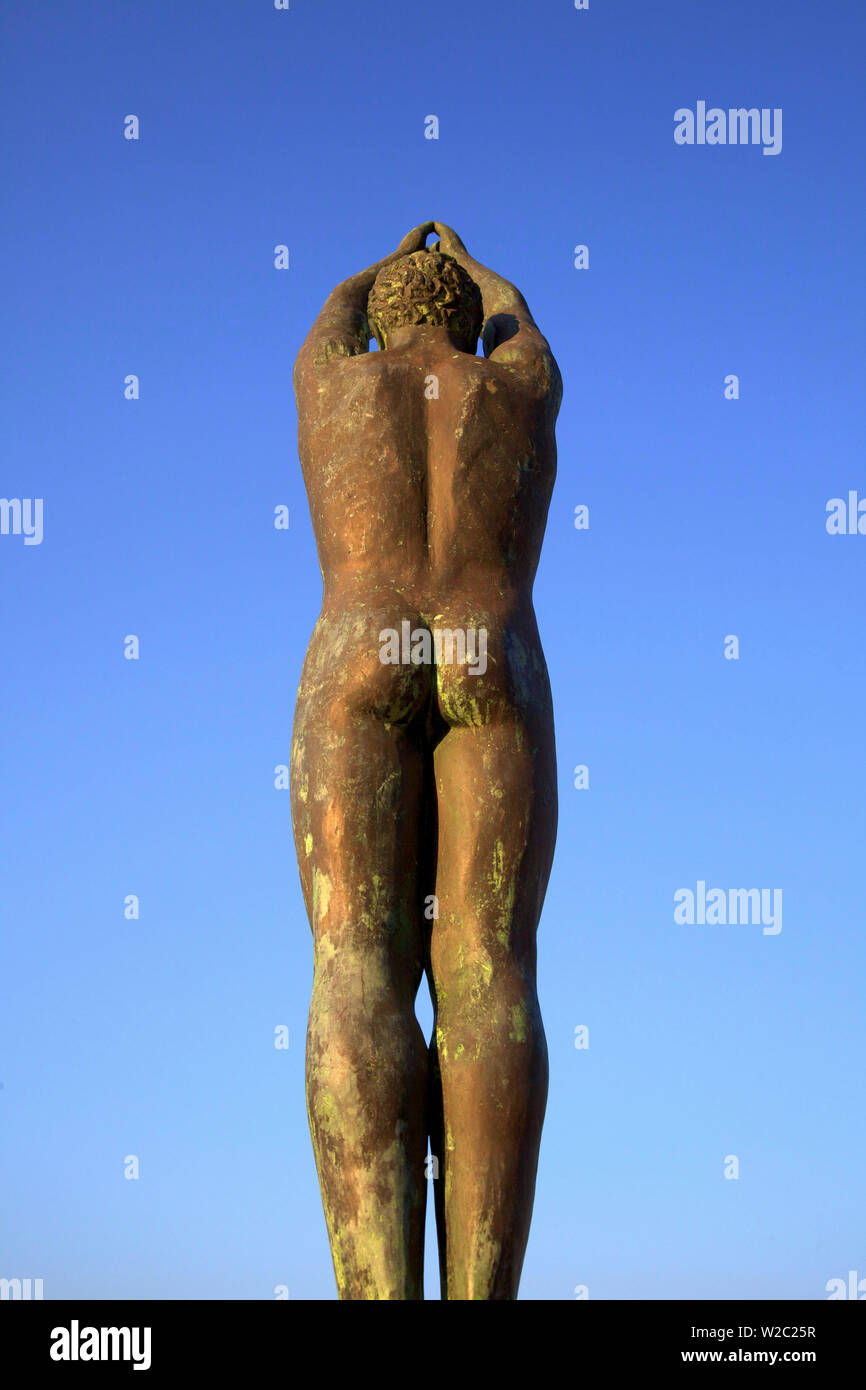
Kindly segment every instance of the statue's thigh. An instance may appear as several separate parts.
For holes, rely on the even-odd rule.
[[[534,940],[552,861],[557,819],[556,773],[552,723],[544,717],[534,723],[516,715],[484,725],[452,728],[436,749],[435,764],[439,827],[436,891],[439,915],[434,927],[430,958],[434,969],[452,970],[455,961],[472,952],[487,960],[534,961]]]
[[[317,946],[339,949],[344,956],[390,961],[394,972],[417,985],[423,961],[423,901],[419,867],[423,821],[424,757],[417,736],[407,728],[387,724],[374,715],[337,700],[323,703],[313,700],[296,715],[292,757],[292,796],[295,842],[307,909]]]

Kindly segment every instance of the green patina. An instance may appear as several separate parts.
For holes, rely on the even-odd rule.
[[[489,988],[493,973],[493,964],[486,951],[474,966],[468,993],[473,1003],[479,1003],[485,991]]]
[[[340,1124],[339,1106],[335,1097],[329,1092],[323,1091],[316,1097],[315,1108],[315,1115],[319,1125],[325,1133],[339,1132]]]
[[[507,947],[509,943],[507,929],[513,919],[516,896],[516,882],[513,877],[509,882],[501,907],[500,916],[501,927],[497,932],[497,938]]]
[[[490,878],[495,893],[499,893],[502,887],[504,868],[504,847],[501,840],[497,840],[494,846],[493,857],[493,869]]]
[[[529,1023],[528,1012],[525,1004],[522,1000],[519,1004],[513,1006],[511,1010],[512,1029],[509,1033],[509,1039],[523,1044],[528,1037]]]
[[[394,773],[389,773],[384,782],[379,784],[375,791],[375,803],[382,809],[386,809],[395,802],[395,792],[399,791],[400,779],[399,770]]]

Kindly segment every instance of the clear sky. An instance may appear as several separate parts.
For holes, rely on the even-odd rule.
[[[264,0],[37,5],[9,0],[3,14],[4,307],[12,345],[3,378],[3,497],[44,500],[42,544],[2,534],[2,1209],[0,1277],[43,1277],[45,1297],[270,1298],[281,1283],[294,1299],[336,1297],[304,1106],[302,1052],[313,956],[291,839],[289,793],[274,787],[274,768],[288,762],[295,691],[322,589],[296,448],[292,360],[327,293],[430,217],[453,225],[476,257],[520,286],[561,367],[559,467],[535,599],[554,692],[560,790],[560,836],[538,942],[540,990],[552,1080],[521,1298],[570,1299],[584,1285],[592,1298],[826,1298],[826,1281],[865,1269],[863,1071],[866,535],[828,535],[827,501],[866,489],[863,450],[862,61],[866,12],[850,0],[618,0],[474,0],[413,7],[402,0],[293,0],[287,12]],[[674,893],[711,887],[781,889],[782,929],[675,922]],[[675,144],[675,110],[782,109],[782,148]],[[289,506],[289,530],[273,529],[277,505]],[[140,139],[124,139],[126,116],[139,117]],[[129,634],[140,638],[140,660],[124,659]]]

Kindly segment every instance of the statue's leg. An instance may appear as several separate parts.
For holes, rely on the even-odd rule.
[[[314,936],[314,978],[307,1036],[306,1073],[308,1115],[340,1299],[422,1299],[425,1202],[427,1048],[413,1008],[424,965],[423,892],[432,892],[419,873],[424,767],[423,745],[409,717],[426,701],[423,673],[369,668],[369,623],[358,633],[320,623],[305,666],[293,732],[292,789],[294,831],[303,887]],[[381,716],[389,712],[411,722],[390,724]],[[394,681],[404,693],[392,700]]]
[[[438,916],[432,935],[431,960],[436,993],[438,1055],[444,1112],[444,1227],[448,1299],[512,1299],[516,1296],[529,1229],[548,1080],[547,1051],[536,991],[536,931],[551,863],[556,830],[556,779],[552,718],[542,708],[534,715],[502,714],[479,726],[453,727],[436,749],[435,768],[439,807]]]

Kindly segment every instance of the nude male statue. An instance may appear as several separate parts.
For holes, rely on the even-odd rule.
[[[551,692],[532,604],[532,590],[555,473],[555,424],[562,392],[558,368],[518,289],[473,259],[452,228],[430,221],[408,233],[395,252],[332,291],[298,354],[294,374],[299,420],[299,450],[323,575],[323,604],[304,663],[292,739],[292,818],[303,890],[314,938],[314,976],[306,1052],[307,1109],[340,1299],[421,1299],[428,1145],[439,1166],[434,1191],[443,1299],[516,1299],[530,1222],[548,1079],[547,1051],[536,992],[536,931],[552,860],[558,815]],[[410,627],[487,632],[484,674],[459,661],[383,663],[380,633]],[[428,1049],[413,1008],[425,971],[436,1016]],[[482,326],[485,357],[475,356]]]

